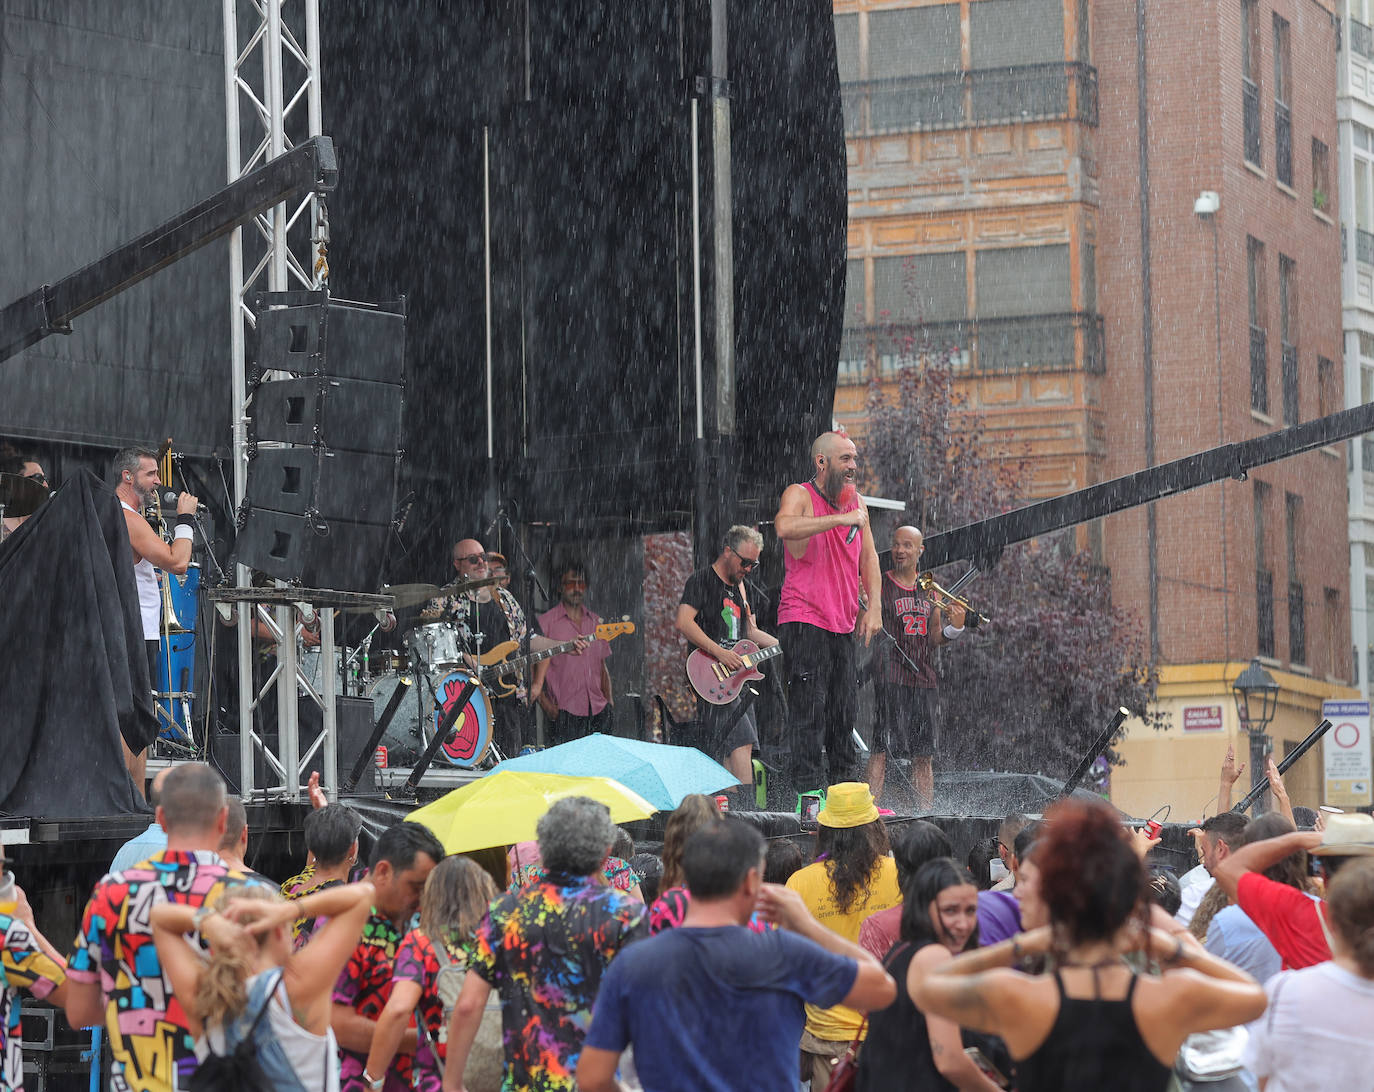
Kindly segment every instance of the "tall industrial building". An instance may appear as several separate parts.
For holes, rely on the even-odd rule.
[[[969,405],[984,417],[992,451],[1024,462],[1028,497],[1054,495],[1340,409],[1344,399],[1340,313],[1341,237],[1335,197],[1339,20],[1326,0],[966,0],[945,3],[837,0],[834,5],[848,137],[850,209],[847,326],[835,415],[861,433],[868,380],[891,378],[893,329],[954,358]],[[1263,467],[1248,476],[1114,516],[1079,531],[1078,541],[1109,569],[1113,601],[1143,619],[1161,676],[1162,732],[1136,722],[1120,749],[1127,763],[1113,774],[1113,799],[1129,812],[1148,813],[1165,802],[1196,816],[1216,792],[1216,772],[1228,741],[1246,755],[1229,684],[1257,656],[1282,687],[1272,733],[1280,756],[1315,725],[1323,698],[1352,696],[1345,452],[1331,448]],[[1315,756],[1294,770],[1293,794],[1313,803],[1321,791],[1321,763]]]

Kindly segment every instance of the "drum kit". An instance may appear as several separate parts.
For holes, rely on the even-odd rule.
[[[391,718],[381,739],[387,765],[412,765],[426,749],[436,730],[470,680],[477,684],[436,755],[454,767],[471,770],[503,759],[493,741],[494,711],[489,695],[469,663],[460,627],[453,621],[431,621],[415,625],[404,636],[404,652],[370,650],[376,627],[350,656],[340,656],[345,667],[354,662],[358,665],[353,679],[362,695],[372,700],[376,723],[390,711]],[[397,609],[421,606],[435,599],[453,598],[498,583],[497,577],[461,580],[442,587],[430,584],[389,585],[382,590],[394,598]],[[410,688],[398,703],[393,701],[399,687]]]

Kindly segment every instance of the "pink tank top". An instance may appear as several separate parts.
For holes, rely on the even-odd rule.
[[[796,559],[784,544],[785,575],[779,601],[778,623],[803,622],[834,633],[853,633],[858,613],[859,559],[866,531],[860,531],[851,543],[844,541],[851,528],[841,526],[810,537],[803,556]],[[860,506],[857,498],[845,508],[836,508],[809,482],[804,485],[811,497],[811,515],[818,516],[853,510]]]

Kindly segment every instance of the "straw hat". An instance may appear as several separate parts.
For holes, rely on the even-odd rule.
[[[1357,856],[1374,855],[1374,816],[1361,813],[1341,813],[1327,816],[1320,846],[1311,851],[1314,855],[1347,856]]]
[[[833,828],[852,828],[879,820],[879,812],[868,785],[862,782],[846,782],[833,785],[827,790],[825,805],[817,816],[817,822],[821,825]]]

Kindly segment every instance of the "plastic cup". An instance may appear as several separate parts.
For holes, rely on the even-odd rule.
[[[6,870],[0,878],[0,914],[12,915],[17,907],[17,887],[13,872]]]

